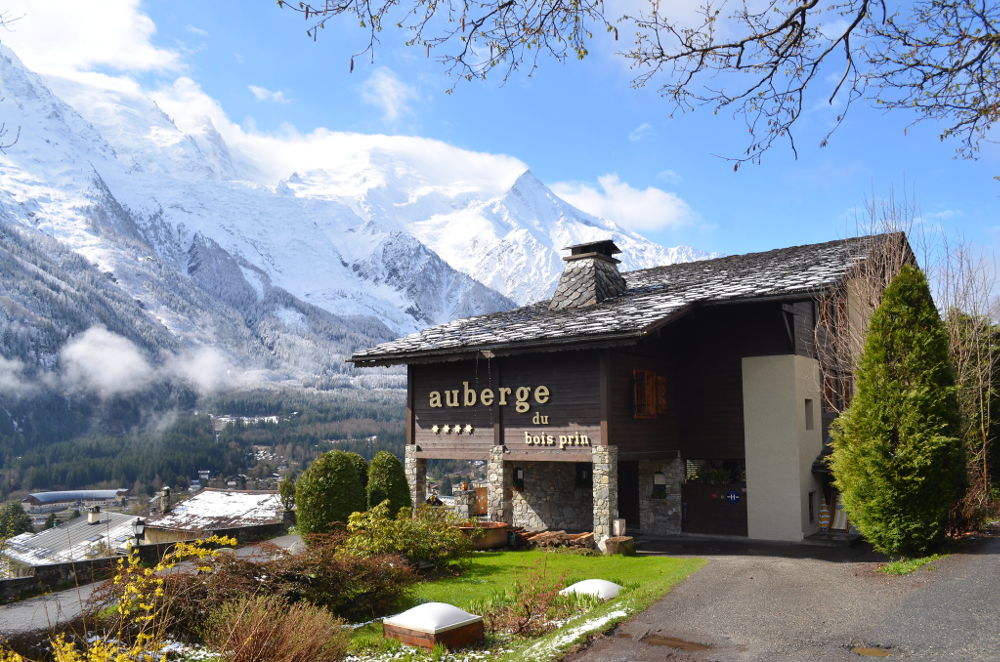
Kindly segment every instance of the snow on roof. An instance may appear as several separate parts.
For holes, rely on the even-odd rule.
[[[170,512],[147,522],[147,527],[154,528],[188,531],[212,531],[282,523],[284,516],[284,508],[277,493],[272,491],[250,491],[211,489],[206,489],[192,497],[175,505]]]
[[[128,543],[134,540],[134,523],[139,517],[118,513],[102,512],[98,523],[90,524],[87,516],[76,518],[62,525],[33,534],[25,533],[8,539],[2,553],[19,562],[34,566],[80,561],[97,558],[112,557],[126,552]]]
[[[121,489],[99,490],[90,490],[58,491],[31,493],[22,501],[40,504],[98,500],[107,500],[116,498],[127,493],[127,489],[119,488]]]

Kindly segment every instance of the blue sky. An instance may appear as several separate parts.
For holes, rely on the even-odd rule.
[[[906,128],[913,118],[857,106],[826,149],[817,146],[835,112],[817,102],[798,127],[799,160],[782,144],[765,155],[762,165],[747,165],[733,173],[732,164],[714,155],[737,155],[746,144],[742,121],[706,109],[669,119],[669,105],[652,89],[632,89],[632,73],[612,42],[598,42],[584,62],[546,62],[530,77],[518,73],[503,87],[498,80],[459,84],[453,95],[443,93],[452,83],[441,65],[420,50],[404,47],[402,33],[387,29],[371,63],[362,57],[349,74],[348,55],[364,44],[365,33],[343,21],[325,29],[316,43],[307,38],[302,17],[269,1],[107,0],[90,4],[85,18],[69,9],[87,3],[57,1],[14,5],[10,12],[22,16],[6,39],[30,66],[54,69],[67,65],[131,77],[148,90],[167,86],[180,77],[191,80],[245,131],[265,134],[308,133],[322,126],[332,130],[434,138],[469,150],[514,156],[576,204],[630,226],[664,245],[688,244],[707,251],[737,253],[844,237],[856,231],[855,210],[893,190],[917,203],[924,222],[961,236],[991,253],[997,245],[1000,148],[987,144],[979,161],[954,159],[954,145],[937,140],[939,127],[926,123]]]

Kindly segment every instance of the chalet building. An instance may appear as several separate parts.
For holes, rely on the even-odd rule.
[[[836,383],[818,358],[816,324],[820,310],[833,309],[848,322],[822,336],[824,345],[865,324],[854,285],[867,278],[876,259],[890,249],[909,263],[913,257],[903,234],[850,239],[619,273],[614,242],[602,241],[569,247],[566,268],[552,299],[509,311],[449,322],[355,354],[351,359],[357,366],[408,365],[406,472],[417,503],[425,497],[427,459],[468,459],[488,462],[488,517],[531,529],[593,530],[598,542],[611,536],[620,517],[631,534],[668,535],[683,532],[735,535],[796,542],[818,530],[819,499],[828,487],[813,465],[823,449],[832,413],[826,407]]]

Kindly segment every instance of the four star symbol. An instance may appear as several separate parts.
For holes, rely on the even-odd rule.
[[[464,427],[460,424],[440,426],[436,424],[431,426],[430,431],[434,434],[463,434],[471,435],[474,431],[475,428],[470,424],[466,424]]]

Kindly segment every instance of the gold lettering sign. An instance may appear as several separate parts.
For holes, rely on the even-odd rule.
[[[545,433],[534,435],[529,431],[525,431],[525,444],[531,446],[554,446],[558,445],[560,449],[564,449],[568,446],[591,446],[588,435],[577,432],[570,434],[566,434],[554,435]]]
[[[506,406],[511,402],[518,413],[525,413],[531,410],[531,401],[542,406],[550,401],[550,390],[546,385],[533,386],[523,386],[515,388],[508,387],[488,388],[477,390],[470,387],[468,381],[463,381],[461,389],[449,389],[442,391],[430,391],[429,396],[429,408],[442,408],[473,407],[481,404],[488,407],[493,405]]]

